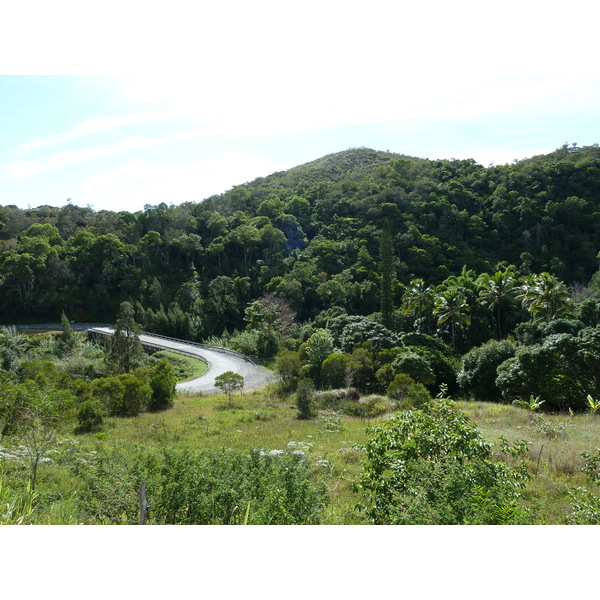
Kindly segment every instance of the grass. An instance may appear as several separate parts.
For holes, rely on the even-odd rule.
[[[233,407],[229,407],[227,395],[219,395],[207,397],[184,395],[179,396],[171,409],[160,413],[147,413],[134,418],[109,418],[105,431],[98,436],[92,434],[81,436],[81,443],[89,450],[96,450],[101,446],[121,446],[125,444],[151,446],[158,448],[187,447],[193,450],[200,450],[226,447],[242,451],[258,448],[266,450],[301,451],[307,456],[316,477],[327,475],[330,500],[326,522],[330,524],[358,522],[353,510],[358,498],[352,491],[352,481],[359,471],[362,455],[353,445],[367,441],[366,426],[375,422],[322,413],[315,419],[300,421],[296,407],[287,402],[281,402],[264,390],[235,395]]]
[[[583,452],[594,452],[600,445],[600,419],[588,414],[568,415],[533,414],[529,411],[515,406],[480,402],[459,402],[457,406],[476,422],[483,436],[489,441],[496,444],[502,436],[509,441],[524,440],[528,442],[527,464],[532,478],[524,492],[525,503],[536,512],[538,524],[559,524],[571,508],[572,500],[569,494],[572,488],[580,486],[591,487],[582,471],[584,465]]]
[[[102,433],[76,436],[77,447],[84,453],[113,448],[126,448],[129,453],[140,447],[168,448],[186,447],[192,450],[227,448],[244,451],[256,448],[304,453],[316,479],[326,476],[329,501],[324,519],[324,524],[353,524],[361,522],[354,508],[360,497],[351,489],[361,469],[362,453],[357,447],[368,439],[366,428],[381,423],[387,415],[368,420],[323,410],[313,420],[299,420],[297,407],[289,400],[276,398],[269,388],[235,395],[232,408],[226,395],[203,396],[179,395],[171,409],[158,413],[145,413],[133,418],[109,418]],[[484,438],[496,445],[502,437],[511,442],[524,439],[529,445],[526,460],[531,479],[523,493],[524,503],[534,511],[538,524],[561,524],[574,503],[569,492],[578,485],[594,490],[581,471],[584,464],[581,452],[593,452],[600,444],[600,419],[587,415],[536,415],[516,406],[461,401],[457,404],[478,426]],[[74,522],[68,511],[71,495],[78,493],[78,482],[57,463],[41,467],[37,489],[48,499],[56,498],[55,507],[40,522]],[[508,462],[515,459],[501,454],[497,444],[498,459]],[[20,517],[17,511],[4,517],[9,522]],[[28,508],[26,521],[30,522],[32,511]],[[15,496],[13,500],[26,501]],[[53,506],[49,501],[42,504]]]
[[[208,397],[179,396],[170,410],[129,419],[111,419],[101,439],[88,435],[85,443],[91,446],[128,443],[167,447],[184,446],[197,450],[224,447],[245,451],[255,448],[290,451],[301,450],[306,454],[317,474],[327,474],[330,503],[326,523],[333,524],[359,522],[353,508],[359,498],[352,490],[352,484],[361,469],[362,452],[355,447],[368,439],[366,428],[382,422],[386,415],[369,420],[345,416],[329,411],[320,411],[316,419],[299,420],[297,408],[288,402],[280,401],[266,389],[235,396],[233,407],[229,407],[226,394]],[[484,438],[497,445],[501,437],[511,442],[523,440],[528,442],[527,466],[532,477],[524,493],[525,504],[537,513],[537,522],[541,524],[561,523],[573,503],[568,491],[575,487],[587,484],[581,469],[584,464],[581,452],[593,452],[600,443],[600,420],[589,415],[561,416],[544,414],[545,427],[540,427],[539,415],[531,416],[527,410],[513,406],[488,403],[459,402],[458,406],[477,424]],[[498,455],[499,460],[510,462],[512,457]]]

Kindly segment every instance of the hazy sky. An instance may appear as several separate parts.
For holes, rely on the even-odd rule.
[[[181,2],[155,4],[120,0],[94,4],[59,1],[4,7],[0,57],[0,204],[21,206],[63,205],[68,201],[97,209],[140,211],[146,204],[198,201],[242,183],[352,147],[367,147],[427,158],[472,158],[485,166],[550,152],[568,142],[586,146],[600,141],[600,79],[596,43],[596,9],[592,1],[437,1],[404,3],[397,1],[254,1]]]

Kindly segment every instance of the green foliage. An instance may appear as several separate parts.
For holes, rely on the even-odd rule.
[[[61,333],[56,336],[59,354],[65,354],[71,352],[75,347],[78,341],[78,337],[73,330],[69,321],[63,311],[61,318]]]
[[[383,226],[380,242],[380,269],[381,273],[380,296],[380,307],[383,326],[390,330],[392,324],[392,315],[394,300],[393,296],[394,272],[394,250],[389,221],[386,219]]]
[[[350,415],[368,419],[379,417],[392,412],[396,411],[397,404],[385,396],[374,394],[370,394],[359,399],[358,403],[349,405],[350,409],[346,408],[346,412]]]
[[[310,337],[305,344],[304,349],[307,359],[307,365],[306,374],[311,376],[316,382],[320,382],[320,375],[322,363],[334,351],[333,342],[333,338],[330,332],[325,329],[317,329]]]
[[[117,522],[135,522],[138,511],[137,490],[141,481],[147,482],[148,497],[152,507],[150,517],[151,523],[191,525],[234,525],[243,523],[268,525],[303,524],[316,524],[320,523],[325,497],[323,488],[312,484],[308,468],[296,455],[271,453],[258,450],[246,453],[226,449],[213,451],[195,452],[185,449],[169,449],[159,453],[139,452],[132,462],[117,452],[101,452],[80,475],[88,482],[84,498],[86,512]]]
[[[349,315],[343,314],[339,316],[331,319],[328,324],[328,329],[332,332],[335,345],[339,345],[340,349],[344,352],[352,352],[355,346],[369,344],[375,352],[395,347],[399,345],[399,337],[381,324],[370,318],[356,315]]]
[[[0,437],[14,438],[19,440],[24,447],[30,464],[30,489],[35,492],[38,468],[47,451],[55,444],[60,427],[70,420],[75,402],[75,398],[68,391],[47,389],[34,381],[26,381],[25,383],[14,385],[5,385],[0,398]]]
[[[244,384],[244,377],[231,371],[227,371],[215,377],[215,386],[228,395],[229,405],[232,406],[232,397],[235,392],[243,390]]]
[[[304,420],[312,418],[315,416],[313,404],[314,404],[314,400],[315,390],[313,382],[309,379],[302,378],[298,383],[296,394],[296,402],[298,409],[298,418]]]
[[[498,337],[504,337],[521,315],[511,315],[510,280],[515,272],[546,274],[587,285],[597,271],[597,232],[600,218],[593,199],[598,195],[599,147],[590,145],[573,152],[561,148],[549,154],[509,165],[485,168],[471,160],[425,160],[360,148],[337,153],[298,167],[260,179],[196,203],[150,206],[136,213],[101,211],[71,205],[22,210],[9,206],[0,207],[0,309],[3,314],[41,319],[64,312],[79,320],[107,320],[124,301],[139,303],[146,314],[136,317],[145,327],[166,325],[171,336],[176,330],[202,337],[243,328],[244,309],[267,292],[288,300],[303,320],[312,319],[333,300],[352,314],[368,315],[379,309],[378,300],[385,300],[382,317],[388,327],[390,293],[377,293],[395,275],[404,286],[421,279],[431,289],[466,266],[497,280],[480,282],[485,296],[468,297],[473,325],[458,337],[472,337],[481,323],[475,306],[480,297]],[[407,299],[403,307],[422,329],[431,333],[431,308],[421,308]],[[558,315],[546,302],[529,305],[541,321]],[[382,233],[388,224],[392,245]],[[372,257],[380,258],[384,269],[378,268]],[[392,297],[400,289],[392,282]]]
[[[578,487],[572,490],[571,497],[574,502],[570,514],[565,517],[565,523],[573,525],[596,525],[600,524],[600,496],[597,487],[600,482],[600,448],[597,448],[594,453],[590,453],[586,452],[582,453],[585,463],[582,469],[590,483],[596,486],[596,491],[592,491],[582,487]]]
[[[432,399],[430,393],[423,384],[415,382],[413,378],[403,372],[394,377],[387,389],[387,394],[390,399],[394,400],[398,409],[405,410],[416,408],[420,408]]]
[[[600,396],[600,330],[585,327],[577,335],[561,334],[550,335],[539,344],[519,348],[514,357],[507,360],[498,367],[498,375],[496,383],[506,401],[525,401],[532,395],[541,397],[545,402],[545,409],[566,411],[570,408],[575,411],[585,410],[587,406],[587,395]]]
[[[600,400],[595,400],[592,396],[588,394],[586,397],[589,412],[593,415],[597,415],[600,414]]]
[[[99,399],[91,399],[80,403],[77,407],[77,418],[79,424],[76,431],[80,433],[94,432],[101,431],[103,427],[107,413],[107,408]]]
[[[570,296],[567,287],[555,275],[545,272],[538,275],[533,275],[526,277],[520,287],[520,292],[516,297],[521,299],[523,305],[533,317],[534,322],[546,321],[547,322],[567,314],[570,308]]]
[[[128,302],[123,302],[120,307],[120,311],[117,317],[115,332],[108,340],[107,344],[106,361],[108,368],[113,372],[117,374],[129,373],[141,363],[144,355],[142,346],[139,337],[141,330],[140,326],[135,322],[133,306]]]
[[[274,369],[280,376],[284,391],[291,391],[294,387],[301,370],[302,365],[299,352],[293,350],[283,349],[279,354],[274,365]]]
[[[532,431],[541,436],[550,439],[556,439],[565,437],[568,430],[572,425],[568,422],[548,419],[544,415],[535,413],[537,408],[530,409],[532,412],[529,427]],[[538,400],[537,405],[541,406]]]
[[[437,323],[439,327],[446,325],[450,325],[452,347],[456,349],[456,330],[471,325],[470,308],[462,292],[459,288],[449,288],[435,297],[434,304],[433,313],[438,316]]]
[[[462,392],[473,396],[476,400],[491,401],[500,401],[502,398],[500,389],[496,386],[497,370],[502,363],[515,355],[516,349],[514,345],[505,340],[491,340],[480,346],[472,349],[463,357],[463,365],[457,379]]]
[[[337,353],[332,353],[323,362],[321,368],[321,383],[324,388],[334,389],[343,387],[346,383],[348,378],[351,374],[350,369],[351,356],[347,354]]]
[[[392,365],[393,369],[396,374],[405,374],[410,376],[413,380],[422,384],[428,387],[432,387],[435,383],[435,375],[428,362],[425,358],[414,352],[407,350],[394,359]]]
[[[152,388],[145,382],[142,372],[136,374],[128,373],[115,376],[96,379],[91,383],[91,394],[93,398],[103,403],[107,410],[108,415],[113,416],[129,417],[138,415],[142,411],[147,409],[150,404],[153,392]]]
[[[366,502],[363,508],[368,519],[375,524],[495,524],[526,523],[529,517],[518,503],[518,491],[524,482],[524,470],[512,471],[507,465],[491,460],[491,445],[483,440],[477,428],[448,399],[439,399],[426,405],[420,410],[409,411],[389,420],[381,426],[369,430],[373,437],[364,446],[366,457],[358,488],[365,494]]]
[[[157,364],[150,368],[149,373],[149,385],[152,391],[152,397],[147,407],[151,410],[161,410],[171,405],[176,393],[176,388],[177,378],[173,367],[170,362],[165,359],[161,359]]]

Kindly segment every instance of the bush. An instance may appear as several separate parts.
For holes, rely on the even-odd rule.
[[[260,341],[258,332],[253,330],[247,330],[236,334],[228,340],[228,348],[249,357],[257,359],[260,353],[258,349]]]
[[[420,410],[409,411],[387,421],[381,426],[369,430],[373,436],[363,448],[366,454],[363,471],[360,476],[358,490],[364,493],[366,500],[363,510],[373,524],[522,524],[528,522],[530,516],[518,503],[518,491],[524,484],[526,473],[524,466],[514,471],[503,463],[492,461],[491,448],[465,414],[456,409],[453,402],[447,399],[441,399],[427,404]]]
[[[568,334],[556,334],[548,336],[539,344],[519,348],[514,357],[507,360],[499,366],[496,383],[506,401],[527,400],[531,395],[540,397],[545,402],[544,408],[551,411],[582,411],[588,408],[587,396],[590,395],[594,398],[600,396],[600,330],[593,328],[584,328],[575,336]]]
[[[409,375],[415,381],[423,384],[428,387],[433,387],[435,383],[435,375],[431,367],[426,359],[411,351],[406,351],[400,355],[393,361],[392,365],[395,373]]]
[[[148,407],[152,394],[152,388],[141,379],[133,374],[123,374],[115,376],[97,379],[91,385],[91,391],[92,397],[102,402],[106,407],[109,415],[120,416],[135,416]]]
[[[408,375],[404,374],[398,374],[391,382],[387,390],[388,397],[394,401],[398,409],[404,410],[412,408],[419,408],[432,399],[430,393],[424,385],[416,382]]]
[[[345,385],[350,362],[350,356],[347,354],[333,353],[324,360],[321,367],[321,382],[323,387],[331,389],[340,388]]]
[[[478,400],[500,401],[502,397],[501,390],[496,386],[497,369],[502,363],[515,355],[516,349],[514,345],[507,341],[491,340],[478,347],[472,349],[463,357],[463,365],[457,379],[462,392],[473,396]]]
[[[298,384],[296,396],[296,403],[299,411],[298,418],[305,420],[312,418],[314,416],[313,403],[314,394],[315,392],[314,385],[310,379],[301,379]]]
[[[76,430],[78,433],[93,432],[99,431],[102,429],[107,411],[105,405],[100,401],[95,399],[82,402],[77,409],[77,417],[79,425]]]
[[[152,391],[152,396],[148,408],[152,410],[159,410],[171,405],[173,399],[176,393],[176,386],[177,378],[173,366],[166,359],[162,359],[150,369],[149,376],[149,384]]]
[[[283,391],[293,390],[297,381],[302,366],[299,352],[286,349],[282,349],[275,362],[274,369],[280,376],[280,379]]]
[[[315,404],[318,408],[344,412],[346,404],[352,403],[355,404],[360,400],[360,394],[358,390],[354,388],[340,388],[336,389],[316,392],[314,395],[314,400]]]
[[[213,451],[193,452],[187,449],[167,449],[160,453],[138,450],[133,457],[120,451],[100,451],[79,474],[87,484],[83,495],[83,511],[105,520],[137,521],[139,507],[138,493],[140,481],[147,482],[148,500],[152,507],[150,518],[151,523],[192,525],[279,524],[319,524],[326,497],[323,485],[312,483],[308,465],[297,455],[280,452],[267,452],[257,449],[247,453],[226,449]]]
[[[357,412],[358,413],[350,416],[358,416],[364,418],[373,418],[392,412],[396,409],[396,404],[386,396],[373,394],[360,398],[360,399],[357,405],[358,409]]]
[[[434,374],[435,380],[433,388],[429,386],[432,392],[437,393],[444,384],[450,393],[454,393],[458,390],[457,379],[457,369],[461,362],[455,357],[450,357],[438,349],[426,346],[412,346],[408,349],[414,352],[427,361]]]

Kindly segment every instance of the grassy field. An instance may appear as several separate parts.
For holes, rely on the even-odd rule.
[[[588,414],[572,415],[552,415],[531,413],[527,410],[509,405],[461,402],[457,405],[477,424],[484,437],[491,442],[497,442],[502,436],[509,441],[526,440],[529,445],[528,459],[529,471],[532,477],[524,493],[527,505],[535,511],[539,523],[551,524],[560,522],[573,503],[568,491],[577,486],[591,487],[581,470],[584,465],[583,452],[591,453],[600,447],[600,418]],[[506,456],[499,456],[503,460],[507,460]]]
[[[325,524],[351,524],[360,522],[354,507],[360,499],[351,488],[361,468],[362,452],[355,447],[368,439],[367,427],[376,425],[384,420],[385,416],[370,420],[349,417],[330,412],[320,412],[315,419],[299,421],[297,408],[289,402],[282,401],[265,389],[236,396],[231,408],[225,395],[207,397],[179,396],[171,409],[161,413],[148,413],[131,419],[111,418],[101,434],[80,436],[80,442],[89,450],[97,450],[101,447],[122,446],[188,447],[196,450],[225,447],[244,451],[256,448],[267,450],[304,451],[316,477],[326,476],[329,499]],[[523,408],[487,403],[458,402],[458,407],[476,422],[485,438],[494,443],[503,437],[509,441],[526,440],[529,449],[527,460],[531,479],[524,493],[525,503],[536,513],[536,524],[560,524],[574,503],[568,492],[575,486],[589,486],[581,469],[584,464],[581,452],[594,452],[600,444],[600,419],[589,415],[561,416],[531,414]],[[499,454],[497,459],[510,462],[510,457]]]

